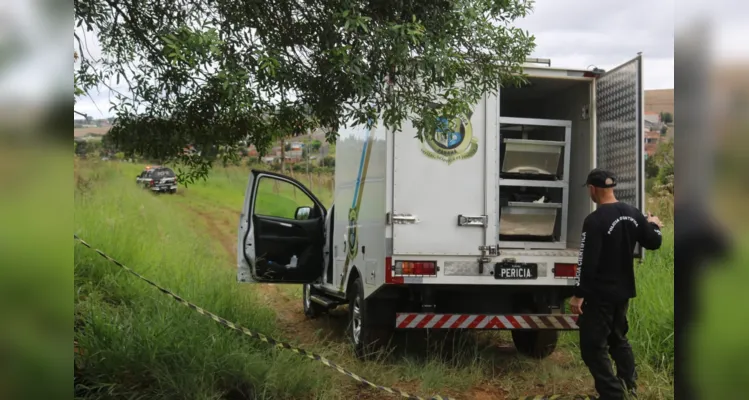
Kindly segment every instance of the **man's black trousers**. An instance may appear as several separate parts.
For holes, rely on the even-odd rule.
[[[610,302],[593,299],[585,299],[578,321],[581,353],[582,359],[588,367],[595,381],[595,387],[601,400],[619,400],[625,398],[625,391],[633,393],[636,387],[635,383],[636,377],[634,357],[631,347],[626,337],[628,330],[627,312],[628,308],[628,300],[620,302]],[[614,374],[609,354],[616,364],[616,374]]]

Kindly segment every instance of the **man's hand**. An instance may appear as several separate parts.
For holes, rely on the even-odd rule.
[[[659,228],[663,228],[663,224],[657,216],[652,215],[652,213],[648,212],[648,215],[647,220],[649,223],[653,223],[657,225]]]
[[[582,306],[584,299],[573,296],[570,300],[570,305],[571,309],[574,314],[581,314],[583,313],[582,308]]]

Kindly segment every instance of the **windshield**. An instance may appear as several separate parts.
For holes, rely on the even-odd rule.
[[[159,169],[152,171],[151,177],[158,179],[165,178],[170,178],[175,176],[174,172],[170,169],[166,168],[161,168],[163,169]]]

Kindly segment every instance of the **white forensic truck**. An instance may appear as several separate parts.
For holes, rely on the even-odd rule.
[[[394,329],[510,330],[518,352],[538,359],[553,353],[560,330],[577,330],[576,317],[565,313],[564,300],[572,295],[583,219],[595,208],[583,186],[588,172],[598,165],[618,174],[617,199],[644,209],[644,170],[642,54],[609,72],[598,69],[565,69],[530,63],[523,65],[529,83],[519,88],[501,88],[496,95],[484,96],[470,114],[445,122],[421,142],[414,127],[405,121],[401,132],[392,132],[379,125],[372,128],[350,127],[341,130],[336,143],[334,205],[323,204],[305,185],[287,176],[256,170],[251,171],[239,224],[237,254],[239,282],[303,284],[303,310],[312,318],[340,305],[349,305],[348,335],[359,358],[367,355],[369,346],[387,339]]]

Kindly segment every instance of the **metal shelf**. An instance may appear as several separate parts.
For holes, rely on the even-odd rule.
[[[499,250],[506,249],[567,249],[567,223],[569,207],[569,184],[571,132],[572,122],[568,120],[560,120],[525,118],[499,117],[499,135],[500,141],[506,141],[501,132],[506,125],[518,125],[532,127],[547,127],[560,128],[564,130],[564,141],[540,141],[525,139],[508,139],[512,142],[535,144],[542,146],[558,146],[563,147],[563,168],[561,180],[506,179],[499,176],[499,187],[520,187],[553,188],[562,190],[560,232],[559,240],[550,242],[498,240]],[[498,226],[497,232],[501,231]],[[501,161],[499,168],[501,172]]]
[[[568,188],[567,182],[561,181],[539,180],[512,179],[506,179],[500,178],[500,186],[506,186],[517,187],[521,186],[530,187],[560,188],[564,189]]]
[[[562,127],[571,128],[571,121],[567,120],[540,119],[530,118],[499,117],[499,124],[517,125],[540,126]]]
[[[506,250],[522,250],[545,249],[567,249],[567,244],[565,239],[564,241],[548,242],[534,242],[512,241],[499,241],[500,253],[501,254]]]

